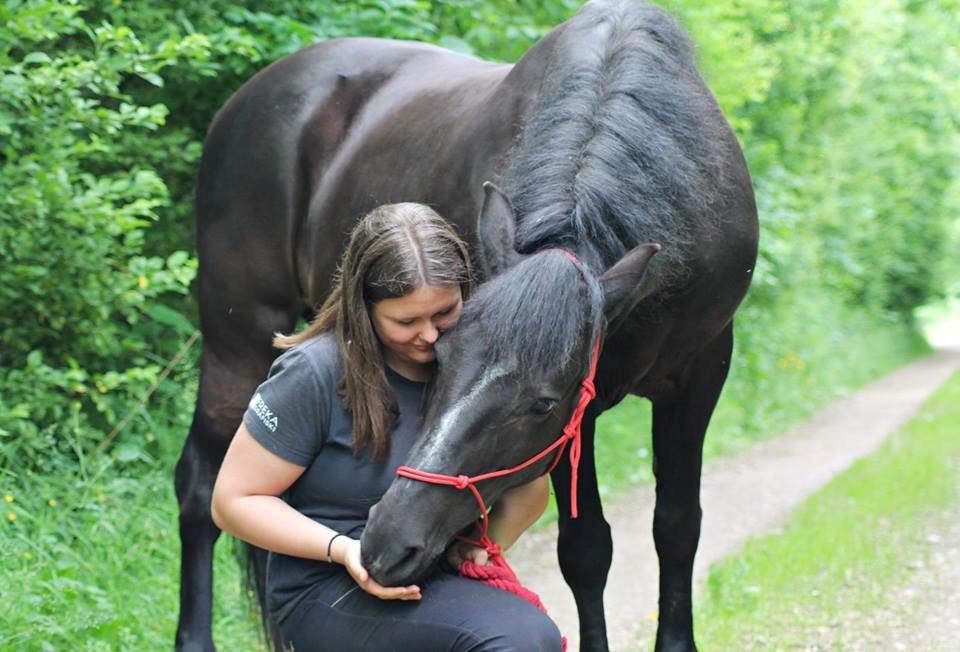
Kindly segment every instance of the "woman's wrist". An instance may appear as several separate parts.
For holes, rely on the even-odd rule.
[[[330,562],[345,565],[346,551],[353,540],[347,535],[339,534],[328,543],[330,554]]]

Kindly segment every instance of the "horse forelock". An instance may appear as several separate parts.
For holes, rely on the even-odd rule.
[[[481,286],[465,305],[463,320],[478,323],[481,341],[471,344],[491,360],[509,363],[523,379],[564,368],[576,359],[581,350],[585,335],[592,341],[602,323],[602,292],[595,277],[588,272],[584,273],[560,251],[546,251],[526,258],[519,263]]]
[[[588,243],[608,268],[632,248],[649,240],[664,244],[660,274],[683,275],[687,251],[692,246],[695,222],[706,223],[723,168],[723,137],[717,136],[715,123],[704,124],[704,114],[718,113],[694,66],[689,39],[671,17],[656,8],[642,3],[604,0],[590,3],[574,18],[557,43],[537,101],[505,169],[503,183],[517,213],[517,248],[525,254],[557,242],[576,246]]]

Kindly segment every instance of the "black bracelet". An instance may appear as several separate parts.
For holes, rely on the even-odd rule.
[[[346,535],[338,533],[331,537],[328,543],[327,552],[327,563],[333,563],[332,554],[332,547],[333,543],[337,538]]]

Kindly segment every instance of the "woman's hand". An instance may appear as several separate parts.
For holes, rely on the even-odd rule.
[[[487,551],[483,548],[463,541],[455,541],[447,550],[446,559],[455,569],[459,569],[461,564],[465,561],[471,561],[481,566],[487,565],[489,559]]]
[[[347,570],[359,586],[368,593],[378,598],[386,600],[417,600],[421,599],[420,587],[414,585],[403,587],[384,587],[371,578],[361,562],[361,555],[360,540],[348,539],[346,548],[343,555],[343,563]]]

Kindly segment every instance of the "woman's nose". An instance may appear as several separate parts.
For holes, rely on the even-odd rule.
[[[439,331],[433,323],[433,322],[429,320],[419,336],[428,344],[434,344],[439,336]]]

